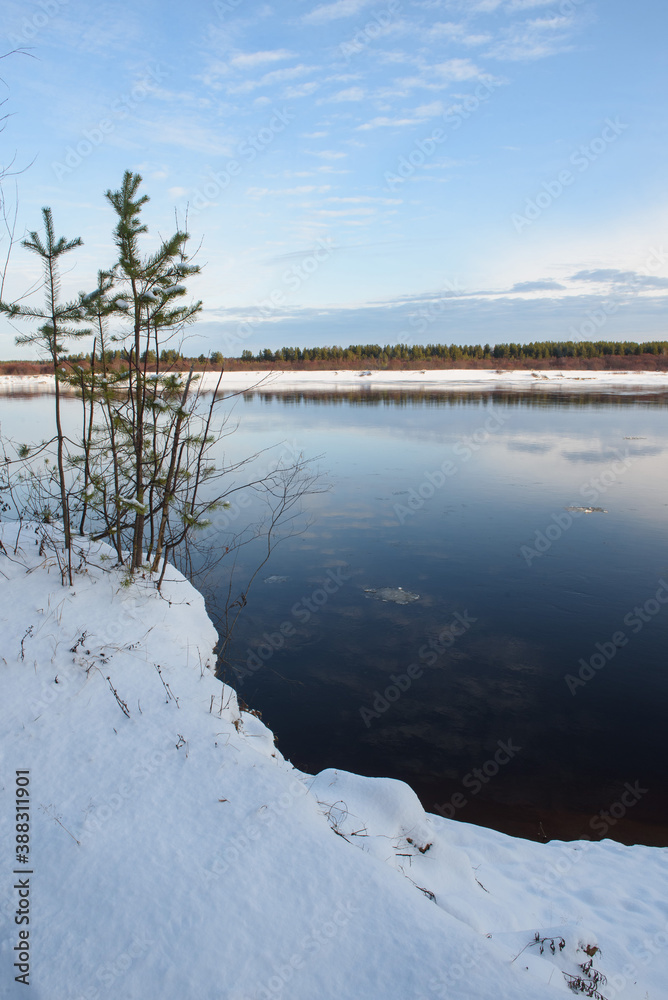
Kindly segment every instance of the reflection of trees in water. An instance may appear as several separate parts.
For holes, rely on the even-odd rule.
[[[534,391],[493,389],[465,390],[446,389],[437,391],[376,389],[367,388],[338,390],[269,392],[265,391],[244,393],[244,398],[250,400],[257,397],[267,402],[281,402],[286,406],[336,404],[346,403],[355,406],[394,406],[403,407],[416,406],[451,407],[474,403],[497,403],[527,409],[599,405],[614,407],[668,408],[668,393],[651,391],[620,394],[619,386],[594,392],[586,391],[566,391],[557,385],[552,388],[542,387]]]
[[[447,389],[437,390],[359,388],[334,390],[251,391],[240,393],[247,402],[257,398],[265,402],[279,402],[287,406],[337,404],[347,403],[356,406],[391,406],[406,407],[426,404],[433,407],[460,406],[464,404],[499,403],[526,409],[599,405],[614,407],[668,408],[668,391],[644,391],[622,392],[619,387],[596,391],[568,391],[557,385],[550,387],[542,386],[533,390],[517,390],[484,388],[472,390]],[[14,389],[11,385],[0,387],[0,397],[31,398],[52,394],[49,386],[43,382],[35,385],[18,384]],[[208,391],[201,389],[201,395],[206,396]]]

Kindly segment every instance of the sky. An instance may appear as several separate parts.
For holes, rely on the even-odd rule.
[[[98,270],[112,264],[114,215],[103,193],[119,188],[125,169],[142,174],[149,249],[186,219],[202,272],[188,286],[205,307],[183,347],[188,355],[218,350],[229,356],[269,348],[359,343],[490,343],[541,340],[668,339],[668,204],[665,101],[668,12],[660,0],[437,0],[276,0],[86,3],[81,0],[3,0],[3,53],[23,48],[0,61],[2,112],[9,114],[0,138],[0,164],[5,167],[4,195],[20,236],[40,227],[42,206],[51,206],[58,234],[83,238],[83,248],[68,256],[63,295],[93,288]],[[37,261],[18,244],[13,248],[3,297],[8,301],[25,295],[40,279]],[[14,346],[17,331],[4,319],[0,321],[0,358],[32,357],[34,349]]]

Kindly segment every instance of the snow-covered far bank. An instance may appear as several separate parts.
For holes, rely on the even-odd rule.
[[[313,777],[295,770],[276,749],[272,734],[255,715],[240,711],[235,693],[213,677],[215,633],[199,593],[175,570],[168,572],[161,594],[149,577],[127,581],[104,543],[77,542],[75,584],[63,589],[54,548],[40,526],[0,525],[1,741],[0,841],[3,861],[0,889],[0,980],[3,996],[55,1000],[313,1000],[318,997],[345,1000],[536,1000],[571,996],[568,981],[587,983],[608,999],[663,1000],[668,979],[667,850],[587,842],[536,844],[425,813],[410,787],[393,779],[363,777],[331,769]]]
[[[429,391],[509,389],[514,390],[543,390],[644,392],[668,391],[668,372],[648,371],[530,370],[460,369],[388,371],[381,370],[277,371],[225,371],[222,388],[225,393],[254,390],[276,392],[349,390],[354,389],[377,390],[408,390]],[[0,395],[15,392],[49,392],[53,386],[53,377],[44,375],[36,376],[0,375]],[[200,389],[212,392],[218,383],[219,372],[200,372]]]
[[[398,371],[367,370],[363,371],[340,370],[324,371],[226,372],[224,378],[225,391],[251,388],[264,379],[259,389],[274,391],[357,389],[438,391],[500,388],[521,389],[562,389],[575,390],[618,389],[622,391],[639,390],[668,390],[668,372],[623,372],[499,370],[445,369]],[[203,373],[201,388],[214,388],[216,376],[212,373]]]

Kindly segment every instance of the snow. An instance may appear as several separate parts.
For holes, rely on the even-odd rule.
[[[367,391],[394,389],[399,390],[440,391],[456,390],[512,389],[587,391],[602,389],[659,391],[668,389],[668,372],[643,371],[639,372],[607,371],[562,371],[498,370],[447,369],[443,370],[373,371],[275,371],[225,372],[225,393],[253,387],[263,380],[260,389],[275,391],[320,390],[325,391],[359,389]],[[212,390],[216,385],[218,374],[214,372],[204,372],[200,384],[201,389]]]
[[[664,1000],[668,981],[668,899],[665,849],[623,846],[610,841],[536,844],[426,813],[410,787],[393,779],[363,777],[332,768],[310,777],[281,757],[270,732],[256,716],[239,710],[235,693],[213,677],[215,634],[200,594],[173,568],[159,593],[149,575],[129,581],[106,544],[77,540],[74,587],[62,587],[53,527],[25,525],[0,524],[0,610],[2,645],[0,840],[4,864],[0,892],[0,995],[41,1000],[180,1000],[194,996],[206,1000],[434,1000],[537,1000],[572,996],[563,973],[579,976],[588,961],[609,980],[598,988],[607,999]],[[29,770],[30,866],[14,860],[16,770]],[[30,990],[14,980],[19,930],[29,930]],[[21,882],[29,881],[30,925],[14,924]]]
[[[228,393],[254,389],[291,392],[300,390],[323,391],[362,389],[366,391],[405,390],[431,391],[504,389],[541,391],[610,391],[621,392],[664,391],[668,389],[668,371],[631,371],[545,370],[445,369],[447,370],[365,371],[229,371],[225,371],[224,392]],[[24,391],[46,391],[53,383],[52,376],[24,376],[0,375],[0,392]],[[198,386],[205,391],[213,391],[218,383],[219,371],[202,372]]]

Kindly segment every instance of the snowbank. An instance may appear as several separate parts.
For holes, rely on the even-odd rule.
[[[623,392],[668,390],[668,372],[649,371],[497,370],[446,369],[437,370],[385,371],[380,370],[354,371],[231,371],[225,373],[223,387],[226,393],[254,389],[291,392],[302,390],[323,391],[360,389],[371,390],[404,390],[437,391],[505,388],[516,390],[618,391]],[[54,384],[50,376],[0,376],[0,393],[48,391]],[[213,391],[218,381],[218,372],[203,372],[200,385],[203,389]]]
[[[38,525],[25,526],[17,543],[15,525],[0,525],[0,563],[2,786],[0,812],[3,876],[0,891],[0,980],[3,996],[55,1000],[269,1000],[433,1000],[532,1000],[571,995],[564,974],[606,974],[602,996],[646,1000],[664,999],[668,972],[668,898],[664,850],[605,842],[539,845],[426,814],[412,791],[401,782],[328,770],[314,777],[296,771],[276,750],[272,735],[254,715],[239,711],[235,693],[213,677],[215,634],[200,595],[174,569],[159,595],[149,577],[128,582],[113,566],[113,552],[103,544],[80,543],[74,588],[61,588],[56,553]]]

